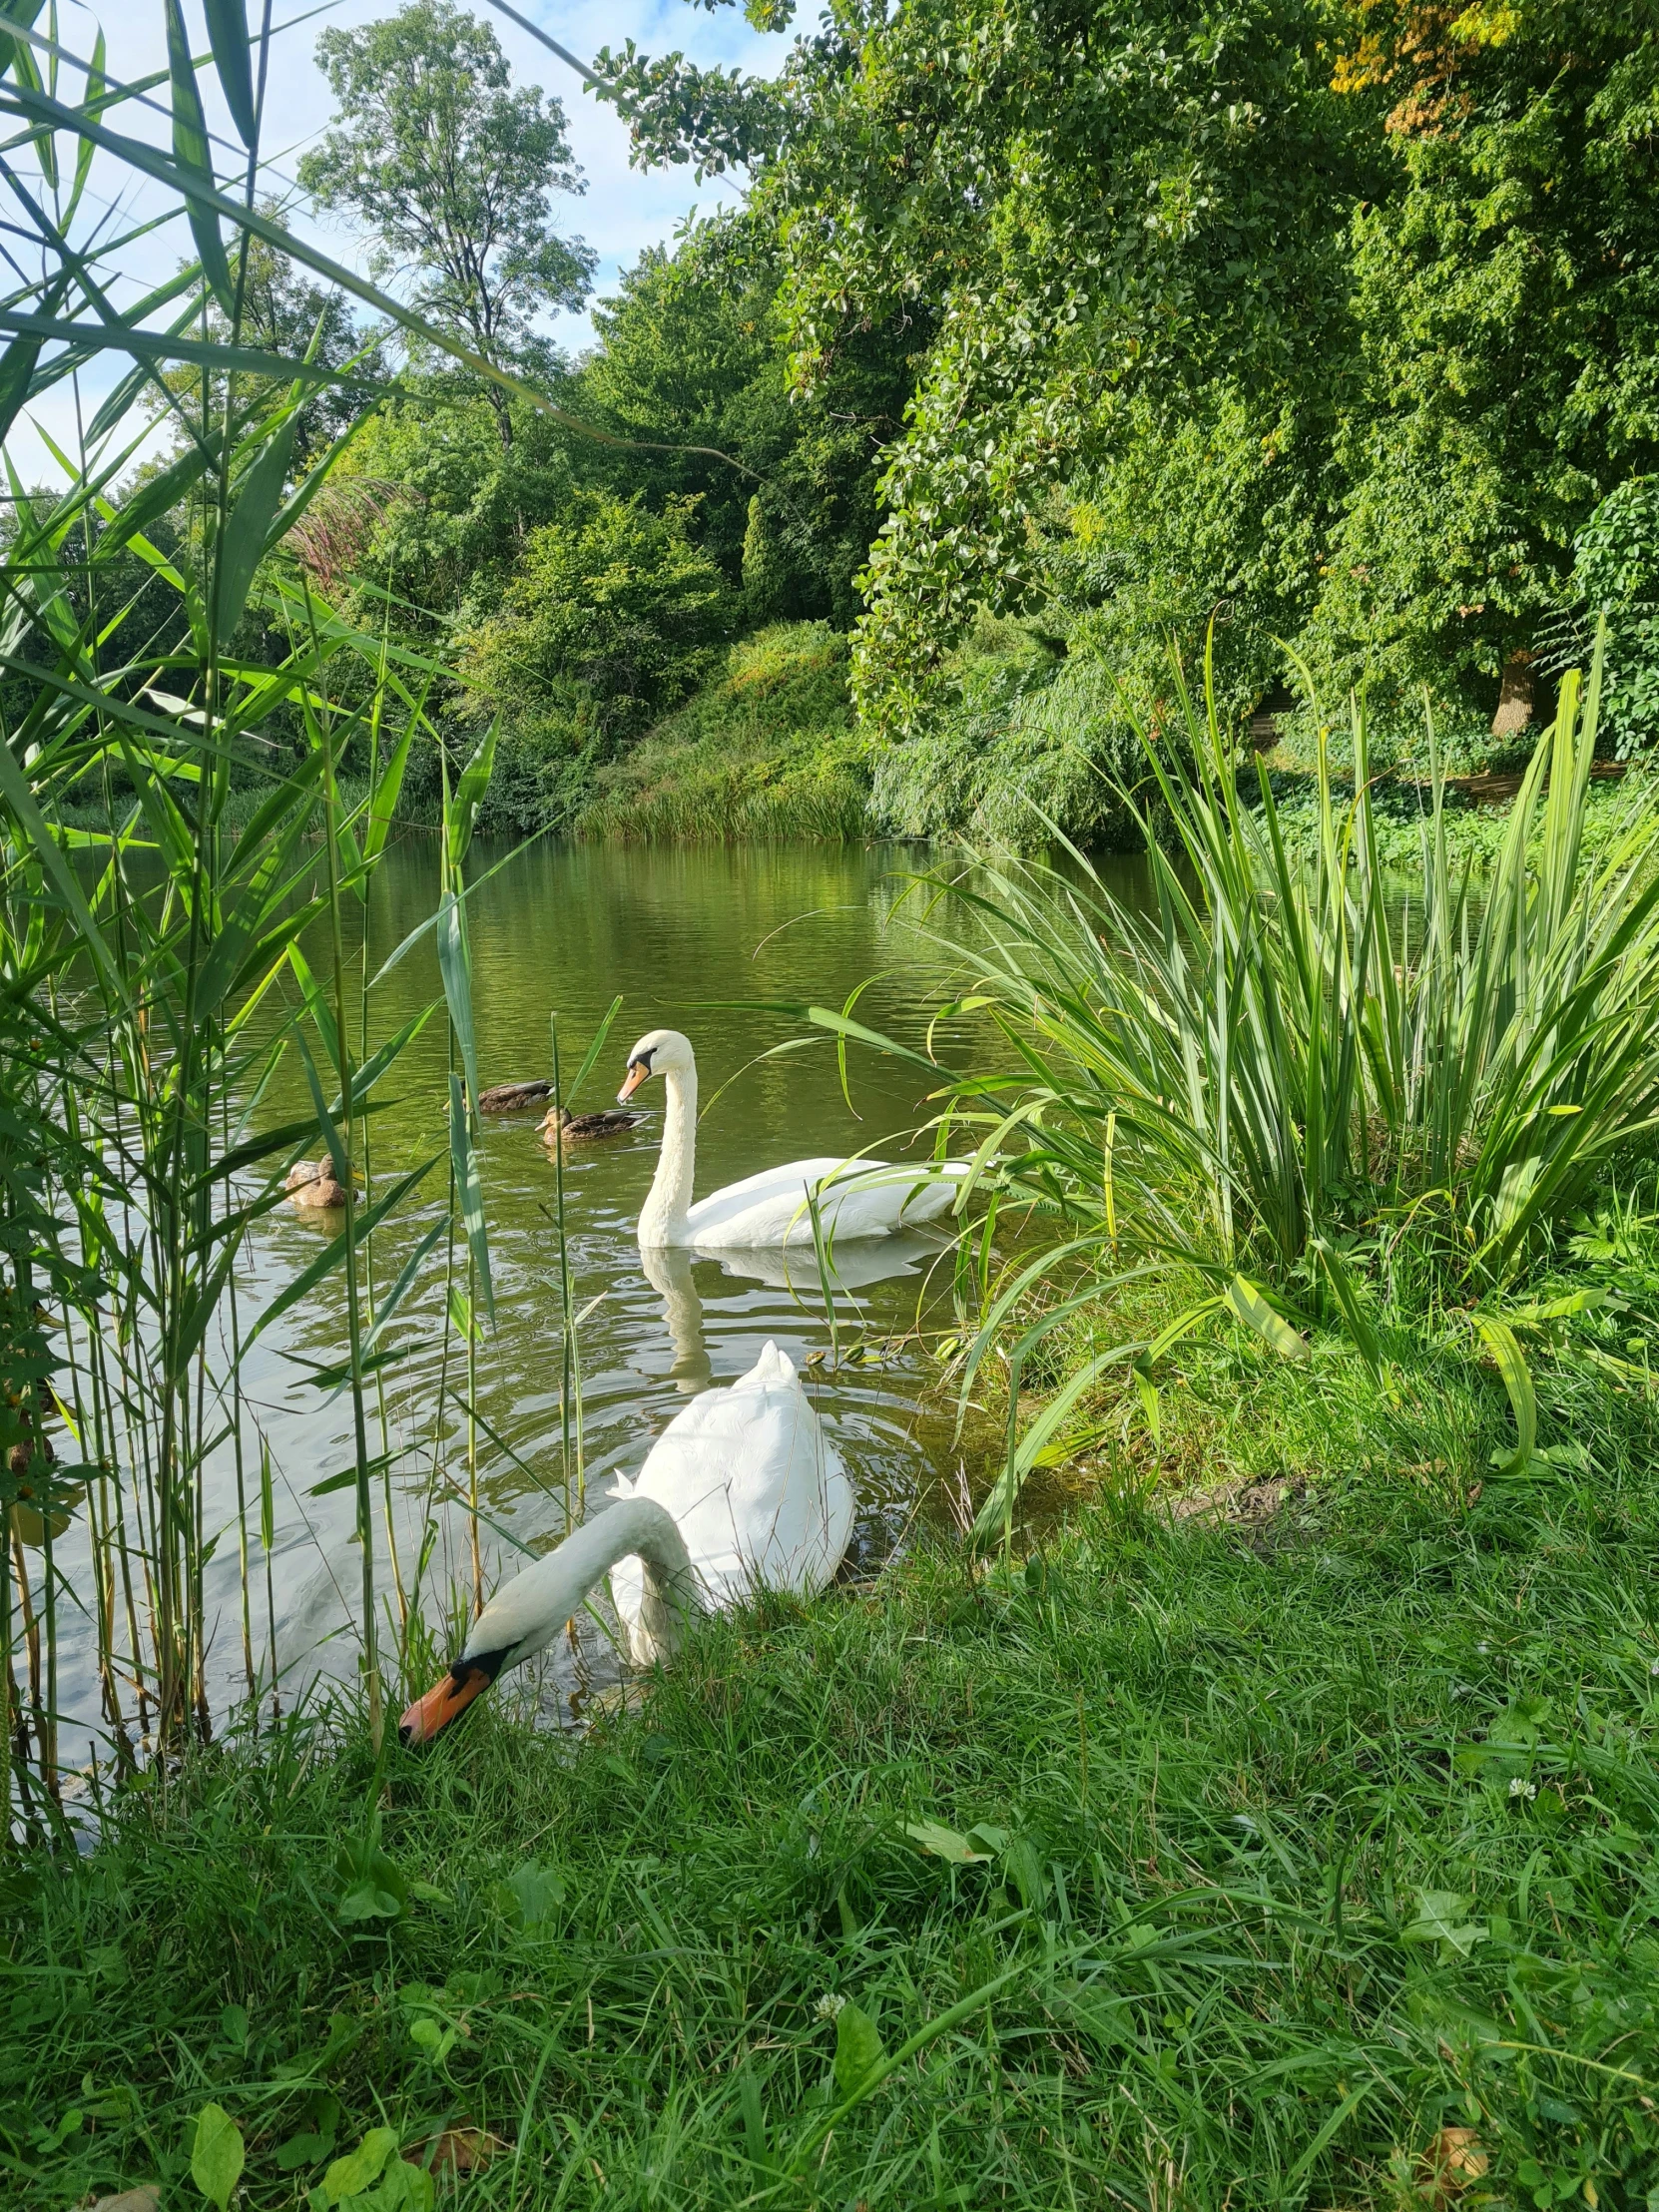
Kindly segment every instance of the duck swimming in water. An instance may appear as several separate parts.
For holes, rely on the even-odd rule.
[[[479,1113],[494,1114],[523,1110],[540,1104],[551,1095],[554,1086],[551,1080],[530,1080],[500,1084],[482,1092],[477,1101]]]
[[[625,1134],[643,1121],[645,1117],[639,1114],[609,1109],[574,1115],[561,1106],[551,1108],[538,1128],[544,1144],[551,1145],[559,1139],[568,1144],[598,1141]]]

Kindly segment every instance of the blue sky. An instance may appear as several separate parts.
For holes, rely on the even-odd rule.
[[[669,239],[694,205],[707,212],[738,195],[732,178],[695,184],[689,168],[638,172],[629,167],[627,129],[556,57],[481,0],[468,0],[473,12],[490,21],[519,81],[537,82],[565,106],[573,149],[587,179],[584,196],[557,205],[559,228],[585,238],[601,257],[595,287],[602,296],[645,247]],[[789,40],[755,34],[735,7],[707,11],[678,0],[513,0],[520,11],[585,60],[632,37],[648,54],[680,49],[699,62],[770,73],[781,66]],[[350,26],[393,12],[398,0],[341,0],[309,14],[302,0],[275,0],[274,22],[290,24],[274,43],[264,136],[270,189],[280,195],[300,156],[331,120],[328,90],[313,59],[316,34],[325,24]],[[89,55],[98,24],[105,30],[110,74],[129,83],[165,66],[165,34],[160,0],[143,0],[127,9],[93,9],[72,0],[60,9],[60,42],[73,53]],[[163,278],[190,250],[183,224],[170,225],[124,254],[120,271],[129,296]],[[87,207],[102,210],[115,190],[123,192],[123,231],[153,203],[100,156],[90,180]],[[24,481],[49,481],[57,472],[26,413],[6,443]],[[362,246],[349,232],[298,213],[291,220],[342,264],[363,267]],[[32,412],[60,444],[73,438],[74,398],[67,384],[54,388]],[[128,105],[111,118],[117,128],[162,145],[169,143],[167,116]],[[123,365],[108,355],[82,376],[83,403],[91,409]],[[588,339],[587,317],[564,315],[549,325],[561,342],[575,351]],[[208,45],[199,0],[183,0],[195,50]],[[210,107],[209,125],[228,141],[235,137],[227,115]]]

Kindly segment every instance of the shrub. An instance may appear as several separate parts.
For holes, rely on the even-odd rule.
[[[1601,717],[1603,732],[1621,760],[1651,750],[1659,740],[1659,476],[1629,478],[1601,501],[1576,540],[1571,600],[1563,617],[1543,639],[1542,663],[1547,670],[1582,655],[1597,618],[1606,614],[1608,631]]]
[[[865,831],[868,789],[867,744],[854,733],[847,687],[848,640],[823,623],[776,624],[730,647],[725,673],[616,762],[598,771],[596,793],[577,824],[583,834],[661,838],[723,838],[760,836],[856,837]]]
[[[589,490],[573,498],[569,518],[533,531],[497,612],[459,629],[455,659],[477,718],[499,713],[502,725],[489,827],[568,822],[598,766],[688,696],[709,673],[734,624],[736,601],[715,563],[689,535],[696,501],[672,498],[659,515],[632,499]]]
[[[1089,655],[1058,658],[1013,624],[982,625],[972,646],[959,658],[954,696],[914,738],[889,747],[877,757],[870,803],[873,823],[902,836],[945,838],[967,835],[1028,850],[1048,840],[1048,821],[1082,842],[1129,845],[1139,836],[1123,795],[1148,782],[1146,756],[1122,707],[1110,669]]]

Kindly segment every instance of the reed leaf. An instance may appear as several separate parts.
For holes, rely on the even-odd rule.
[[[164,0],[173,108],[173,154],[181,170],[192,174],[212,188],[214,182],[209,137],[179,0]],[[228,317],[237,318],[237,297],[219,224],[212,211],[191,200],[186,213],[201,259],[203,272]]]

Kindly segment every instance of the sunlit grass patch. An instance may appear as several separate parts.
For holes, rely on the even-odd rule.
[[[468,2203],[606,2206],[1103,2204],[1398,2206],[1445,2129],[1468,2130],[1497,2202],[1534,2204],[1559,2175],[1581,2202],[1639,2205],[1659,2182],[1654,1991],[1659,1654],[1645,1570],[1659,1526],[1652,1415],[1595,1379],[1569,1378],[1549,1418],[1593,1442],[1517,1484],[1490,1481],[1483,1447],[1504,1421],[1502,1391],[1473,1372],[1448,1379],[1447,1467],[1395,1462],[1390,1410],[1342,1376],[1299,1407],[1245,1343],[1192,1377],[1195,1392],[1235,1386],[1234,1463],[1301,1468],[1270,1533],[1218,1519],[1182,1524],[1126,1489],[985,1571],[949,1538],[922,1538],[879,1587],[708,1622],[676,1668],[578,1747],[486,1706],[428,1756],[375,1763],[354,1721],[296,1722],[255,1756],[230,1750],[123,1801],[102,1851],[49,1885],[16,1939],[18,2030],[5,2054],[10,2145],[42,2205],[180,2168],[199,2109],[216,2101],[246,2135],[245,2202],[276,2211],[378,2127],[409,2151],[463,2127],[500,2146],[468,2181]],[[979,1989],[990,1992],[859,2099],[844,2096],[860,2020],[889,2055]],[[370,1847],[396,1876],[377,1915],[346,1920],[341,1903]]]

